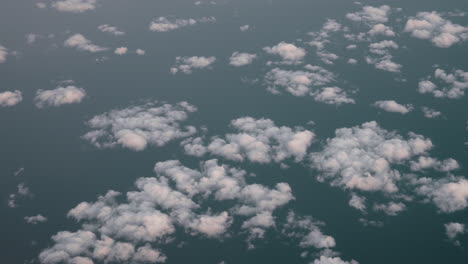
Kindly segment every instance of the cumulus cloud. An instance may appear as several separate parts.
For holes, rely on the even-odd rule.
[[[373,208],[376,211],[382,211],[386,214],[391,216],[395,216],[399,214],[401,212],[405,210],[406,210],[406,205],[400,202],[396,203],[394,202],[390,202],[387,204],[375,204]]]
[[[348,97],[347,93],[340,88],[338,87],[325,87],[320,90],[320,91],[312,93],[312,96],[313,94],[315,100],[319,102],[323,102],[327,104],[339,105],[344,104],[353,104],[355,103],[354,99]]]
[[[366,210],[366,198],[358,195],[354,193],[352,193],[351,198],[348,204],[352,207],[363,212],[367,211]]]
[[[416,14],[416,17],[409,18],[403,31],[411,33],[411,36],[421,39],[426,39],[431,41],[436,46],[440,48],[447,48],[458,43],[468,40],[468,27],[461,26],[443,18],[440,13],[434,11],[432,12],[420,12]]]
[[[467,88],[468,90],[468,73],[461,70],[455,70],[450,73],[448,73],[442,69],[436,69],[433,77],[429,76],[419,82],[418,87],[418,92],[422,94],[431,94],[437,98],[442,98],[457,99],[463,97]]]
[[[52,3],[52,7],[60,11],[76,13],[81,13],[86,11],[93,10],[96,8],[97,1],[95,0],[64,0],[60,1],[56,1]]]
[[[341,257],[336,257],[320,256],[320,258],[314,260],[313,264],[358,264],[358,262],[354,260],[349,261],[345,261],[340,258]]]
[[[454,222],[449,222],[451,223],[444,224],[446,234],[449,240],[453,243],[458,246],[460,246],[460,242],[457,238],[458,236],[466,233],[467,231],[465,224]]]
[[[195,25],[201,23],[211,23],[216,21],[217,20],[213,17],[204,17],[197,19],[192,18],[184,19],[169,19],[165,17],[160,17],[151,22],[149,28],[151,31],[160,32],[166,32],[175,30],[181,28]]]
[[[173,140],[187,137],[194,134],[197,130],[194,126],[187,125],[183,127],[182,123],[186,121],[189,114],[197,111],[196,107],[186,102],[181,102],[174,105],[160,103],[156,101],[137,106],[133,106],[123,109],[114,110],[95,116],[86,123],[92,130],[81,137],[88,141],[93,145],[99,148],[106,148],[120,146],[136,151],[144,150],[149,145],[162,146]]]
[[[136,54],[141,56],[146,54],[146,51],[142,49],[138,49],[134,52],[136,52]]]
[[[336,247],[336,243],[334,238],[330,236],[323,234],[321,230],[320,231],[320,226],[323,226],[323,223],[316,221],[309,217],[302,217],[296,216],[293,212],[289,212],[287,217],[287,221],[282,232],[288,236],[291,237],[299,238],[299,246],[305,248],[313,247],[319,249],[324,249]]]
[[[18,205],[18,200],[29,197],[32,197],[33,194],[31,192],[28,186],[27,187],[25,183],[21,183],[17,185],[17,190],[16,192],[9,195],[8,197],[8,201],[7,203],[8,207],[12,208],[16,208]]]
[[[234,52],[230,58],[230,65],[238,67],[250,64],[254,61],[253,60],[257,58],[257,55],[255,54],[243,53],[238,52]]]
[[[375,25],[369,30],[368,34],[372,36],[376,36],[380,35],[388,37],[392,37],[395,36],[395,33],[392,28],[383,24],[380,23]]]
[[[397,63],[392,60],[394,58],[390,55],[385,55],[385,56],[378,58],[376,58],[366,57],[366,62],[369,64],[373,64],[375,68],[380,70],[397,73],[395,72],[400,72],[402,65]]]
[[[35,99],[34,97],[35,104],[38,108],[53,107],[57,107],[66,104],[75,104],[79,103],[84,99],[86,95],[86,91],[82,88],[70,85],[65,87],[59,87],[55,89],[51,90],[37,90]]]
[[[28,216],[24,217],[24,219],[27,223],[35,225],[35,224],[42,223],[47,221],[47,218],[39,214],[38,215],[32,216]]]
[[[379,100],[381,101],[376,101],[374,104],[374,106],[379,108],[385,111],[390,112],[398,113],[402,114],[406,114],[413,110],[413,106],[409,104],[408,105],[404,105],[400,104],[393,100]]]
[[[193,236],[204,236],[210,238],[219,238],[227,234],[234,217],[238,215],[251,217],[243,222],[242,229],[264,230],[274,225],[274,223],[267,224],[265,219],[277,209],[293,199],[289,185],[285,183],[278,183],[273,190],[258,184],[246,184],[245,177],[247,173],[245,171],[218,164],[216,160],[209,160],[201,163],[199,171],[183,166],[177,159],[156,163],[154,170],[157,177],[140,178],[135,181],[136,190],[127,192],[125,199],[116,199],[121,193],[109,191],[94,202],[82,202],[68,212],[68,216],[83,224],[77,232],[61,231],[52,237],[54,244],[49,248],[42,251],[39,258],[43,264],[72,263],[77,258],[83,258],[92,261],[119,263],[148,263],[163,262],[167,259],[159,250],[151,248],[148,243],[155,242],[161,245],[173,242],[175,231],[179,230]],[[220,201],[232,201],[232,203],[223,203],[227,207],[214,214],[206,202],[210,197]]]
[[[0,45],[0,63],[4,63],[6,60],[8,53],[7,49],[4,46]]]
[[[107,48],[103,47],[93,44],[90,40],[86,38],[81,34],[75,34],[71,36],[64,42],[65,47],[69,47],[79,49],[77,50],[92,52],[92,53],[99,52],[107,50]]]
[[[119,47],[115,49],[114,53],[118,55],[123,55],[127,53],[128,49],[127,47]]]
[[[241,33],[242,32],[244,32],[249,30],[250,26],[248,25],[242,25],[244,26],[240,26]]]
[[[361,11],[346,14],[346,18],[353,21],[359,22],[363,22],[369,24],[371,24],[384,23],[388,21],[388,17],[390,13],[391,9],[390,7],[386,5],[379,6],[381,7],[364,6]]]
[[[421,107],[421,110],[426,118],[431,119],[433,119],[438,118],[442,116],[442,114],[441,112],[431,108],[427,107]]]
[[[0,107],[10,107],[15,105],[21,102],[22,100],[22,95],[21,91],[16,90],[14,91],[10,91],[0,92]]]
[[[118,27],[107,25],[109,24],[103,24],[98,26],[98,29],[102,32],[108,33],[116,36],[120,36],[125,35],[125,32],[122,31],[117,28]]]
[[[180,71],[181,72],[186,74],[190,74],[192,73],[194,69],[199,69],[210,68],[210,67],[216,60],[216,58],[212,56],[210,57],[196,56],[192,56],[194,57],[176,57],[176,61],[175,65],[171,68],[171,72],[174,74]]]
[[[307,154],[307,150],[315,136],[313,132],[299,127],[293,128],[284,126],[278,127],[271,119],[255,119],[251,117],[244,117],[230,121],[231,125],[238,133],[227,134],[223,137],[216,136],[211,138],[210,142],[205,146],[199,138],[183,142],[186,153],[198,156],[207,153],[225,158],[230,160],[239,161],[247,160],[259,163],[281,162],[287,159],[293,158],[296,162],[300,162]]]
[[[323,86],[335,81],[335,75],[324,68],[318,66],[306,65],[304,70],[293,71],[276,68],[272,69],[266,74],[265,79],[269,91],[275,94],[280,94],[282,89],[295,96],[300,96],[311,95],[316,92],[314,88]]]
[[[280,56],[283,60],[284,62],[289,63],[298,63],[305,57],[306,53],[304,49],[296,46],[294,44],[283,42],[281,42],[276,45],[271,47],[265,47],[264,49],[267,53],[276,55]]]
[[[406,139],[390,131],[380,128],[376,122],[372,121],[361,125],[349,128],[341,128],[336,130],[334,138],[328,139],[324,149],[320,152],[315,152],[310,155],[313,167],[320,172],[318,179],[322,181],[327,180],[331,180],[331,184],[335,186],[339,186],[346,189],[366,191],[381,191],[389,193],[396,192],[398,189],[397,184],[401,177],[399,171],[391,166],[397,166],[409,162],[411,158],[419,156],[424,154],[433,147],[431,140],[415,134],[411,132]]]

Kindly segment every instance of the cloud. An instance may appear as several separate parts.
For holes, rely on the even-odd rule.
[[[310,264],[358,264],[358,262],[354,260],[349,261],[345,261],[340,258],[341,257],[336,257],[320,256],[320,258],[319,259],[315,259],[313,263]]]
[[[296,46],[294,44],[283,42],[281,42],[276,45],[271,47],[265,47],[264,49],[267,53],[276,55],[280,56],[283,60],[284,61],[288,63],[297,63],[299,62],[305,57],[306,53],[304,49]]]
[[[98,26],[98,29],[102,32],[108,33],[116,36],[120,36],[125,35],[125,32],[119,30],[117,27],[108,25],[109,24],[103,24]]]
[[[369,46],[369,51],[372,53],[382,55],[387,55],[388,53],[388,49],[398,49],[399,47],[394,41],[390,40],[383,40],[383,41],[372,43]]]
[[[53,107],[57,107],[66,104],[75,104],[79,103],[84,99],[86,95],[86,91],[84,89],[74,86],[67,86],[65,87],[59,87],[55,89],[51,90],[37,90],[35,99],[34,97],[35,104],[38,108]]]
[[[47,221],[47,218],[39,214],[38,215],[32,216],[28,216],[24,217],[24,219],[27,223],[35,225],[35,224],[42,223]]]
[[[365,6],[362,9],[362,11],[351,13],[346,14],[346,18],[353,21],[360,22],[365,22],[363,23],[371,24],[384,23],[388,21],[388,17],[391,9],[388,5],[383,5],[379,7]]]
[[[71,36],[64,42],[65,47],[69,47],[79,49],[77,50],[92,52],[92,53],[99,52],[107,50],[107,48],[103,47],[93,44],[90,40],[86,39],[83,35],[79,34],[75,34]]]
[[[115,49],[114,53],[118,55],[123,55],[127,53],[128,49],[127,47],[119,47]]]
[[[449,240],[453,243],[458,246],[460,246],[460,241],[456,240],[458,236],[466,233],[467,229],[465,228],[465,224],[463,224],[455,222],[449,222],[451,223],[444,224],[446,234]]]
[[[136,52],[137,54],[141,56],[144,55],[145,55],[146,51],[145,53],[145,50],[141,49],[137,49]]]
[[[401,177],[398,170],[391,167],[401,165],[413,158],[424,154],[432,148],[432,142],[422,136],[410,133],[406,139],[394,133],[381,128],[376,122],[372,121],[361,125],[349,128],[340,128],[335,131],[335,137],[327,140],[325,147],[322,151],[313,153],[310,156],[312,163],[312,167],[319,171],[318,179],[322,181],[330,180],[332,185],[352,190],[371,191],[381,191],[389,193],[398,191],[397,184]]]
[[[0,107],[10,107],[15,105],[21,102],[23,98],[22,99],[22,95],[21,91],[16,90],[14,91],[9,91],[1,92],[0,95]]]
[[[399,214],[401,212],[405,210],[406,210],[406,205],[400,202],[399,203],[391,202],[387,203],[389,204],[374,204],[374,205],[373,209],[376,211],[382,211],[386,214],[391,216],[395,216]]]
[[[375,68],[380,70],[397,73],[395,72],[400,72],[402,65],[397,63],[391,60],[394,58],[390,55],[386,55],[380,58],[376,58],[366,57],[366,62],[369,64],[373,64]]]
[[[366,198],[358,195],[354,193],[352,193],[351,199],[350,199],[348,204],[352,207],[363,212],[367,211],[366,210]]]
[[[391,112],[405,114],[409,113],[413,108],[413,106],[409,104],[408,105],[404,105],[400,104],[393,100],[382,100],[380,101],[376,101],[373,105],[376,107],[388,112]]]
[[[468,73],[461,70],[455,70],[450,73],[448,73],[442,69],[436,69],[434,73],[434,77],[429,76],[419,82],[418,87],[418,92],[422,94],[431,94],[437,98],[441,98],[458,99],[464,96],[466,88],[468,90]],[[435,84],[436,81],[439,85]]]
[[[190,74],[192,73],[194,69],[199,69],[210,68],[210,67],[216,60],[216,58],[212,56],[210,57],[196,56],[192,56],[194,57],[176,57],[176,61],[175,65],[171,68],[171,72],[174,74],[180,71],[186,74]]]
[[[468,40],[468,27],[461,26],[443,18],[440,13],[434,11],[432,12],[420,12],[416,14],[416,17],[409,18],[403,31],[411,33],[411,36],[421,39],[429,39],[436,47],[443,48],[447,48],[458,43]]]
[[[451,176],[439,179],[421,178],[413,180],[413,184],[417,185],[417,193],[426,197],[432,201],[438,208],[441,212],[450,213],[468,208],[468,180]]]
[[[348,97],[347,93],[340,88],[338,87],[324,87],[326,88],[321,88],[321,91],[312,93],[312,96],[313,94],[315,100],[319,102],[323,102],[327,104],[339,105],[344,104],[354,104],[355,102],[353,99]]]
[[[372,36],[376,36],[380,35],[388,37],[392,37],[396,35],[392,28],[380,23],[375,25],[369,30],[368,34]]]
[[[238,161],[242,161],[247,160],[258,163],[282,162],[288,159],[293,158],[296,162],[300,162],[307,154],[307,150],[315,136],[313,132],[304,129],[300,127],[292,128],[284,126],[278,127],[271,119],[255,119],[251,117],[244,117],[230,121],[231,125],[238,133],[231,133],[227,134],[223,137],[216,136],[211,138],[210,142],[205,146],[200,138],[196,138],[191,141],[182,142],[186,153],[198,156],[208,153],[231,160]]]
[[[255,54],[243,53],[238,52],[234,52],[230,58],[230,65],[238,67],[250,64],[254,61],[253,60],[257,58],[257,55]]]
[[[219,164],[214,159],[200,163],[200,170],[194,170],[184,166],[177,159],[156,163],[154,170],[157,177],[139,178],[135,181],[136,190],[127,192],[126,197],[118,199],[121,193],[109,191],[94,202],[82,202],[68,212],[68,216],[82,223],[81,229],[75,232],[61,231],[52,237],[54,244],[40,253],[39,259],[43,264],[72,263],[79,257],[88,261],[120,263],[153,263],[166,261],[166,257],[158,250],[150,247],[149,243],[155,242],[159,245],[175,242],[175,235],[178,230],[192,236],[200,236],[216,239],[226,236],[235,216],[252,216],[242,223],[242,229],[258,228],[263,231],[275,224],[261,226],[263,219],[293,199],[289,185],[285,183],[278,183],[273,190],[258,184],[247,185],[245,181],[246,171]],[[218,208],[221,212],[213,213],[207,202],[210,197],[220,201],[232,201],[232,203],[221,203],[225,208]]]
[[[335,80],[335,75],[324,68],[318,66],[306,65],[305,70],[293,71],[276,68],[273,69],[268,72],[265,77],[265,81],[268,86],[269,91],[275,94],[279,94],[281,89],[295,96],[300,96],[311,95],[315,91],[314,87],[320,87],[332,82]]]
[[[300,239],[299,246],[305,248],[313,247],[318,249],[331,248],[335,247],[336,243],[334,238],[328,235],[324,235],[320,229],[322,223],[315,221],[309,217],[300,217],[296,216],[293,212],[289,212],[287,217],[287,221],[282,232],[290,237],[295,237]]]
[[[86,11],[93,10],[96,8],[97,1],[95,0],[64,0],[60,1],[57,1],[53,3],[52,2],[52,7],[58,10],[59,11],[77,13],[81,13]]]
[[[241,33],[242,32],[244,32],[249,30],[250,26],[248,25],[242,25],[244,26],[240,26]]]
[[[442,116],[442,114],[441,112],[431,108],[427,107],[421,107],[421,110],[426,118],[431,119],[433,119],[438,118]]]
[[[92,130],[81,137],[88,141],[93,145],[99,148],[105,148],[114,147],[118,145],[136,151],[144,150],[149,145],[162,146],[173,140],[187,137],[194,134],[197,130],[195,127],[188,125],[182,127],[182,123],[186,121],[189,114],[197,111],[196,107],[186,102],[182,102],[175,105],[159,103],[155,101],[146,103],[142,105],[129,107],[124,109],[114,110],[98,115],[89,120],[87,124]]]
[[[0,45],[0,63],[4,63],[5,62],[8,55],[8,51],[7,50],[4,46]]]
[[[16,208],[18,205],[18,200],[21,199],[29,197],[32,197],[33,195],[30,190],[29,187],[27,187],[25,183],[21,183],[17,185],[17,189],[16,193],[13,193],[8,196],[8,201],[7,203],[8,207],[12,208]]]
[[[195,25],[199,23],[212,23],[216,21],[217,20],[213,17],[204,17],[197,19],[190,18],[188,19],[173,19],[171,20],[165,17],[160,17],[153,21],[152,21],[149,27],[150,31],[161,32],[166,32],[175,30],[181,28]]]

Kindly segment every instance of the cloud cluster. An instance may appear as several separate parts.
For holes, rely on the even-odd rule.
[[[385,111],[390,112],[398,113],[402,114],[406,114],[412,111],[413,107],[411,104],[405,105],[400,104],[393,100],[379,100],[381,101],[376,101],[374,104],[374,106],[379,108]]]
[[[197,19],[190,18],[188,19],[169,19],[165,17],[160,17],[150,23],[149,29],[152,31],[159,32],[166,32],[175,30],[181,28],[195,25],[199,23],[211,23],[216,21],[217,20],[213,17],[204,17]]]
[[[142,105],[129,107],[124,109],[113,110],[96,116],[89,120],[87,124],[92,130],[86,133],[82,138],[99,148],[105,148],[114,147],[118,145],[136,151],[144,150],[149,145],[162,146],[173,140],[190,136],[196,132],[196,128],[192,126],[182,126],[182,123],[186,121],[189,114],[198,110],[194,106],[186,102],[182,102],[174,105],[168,104],[161,104],[157,102],[149,102]]]
[[[300,63],[306,55],[306,51],[302,48],[298,47],[293,44],[284,42],[281,42],[276,45],[271,47],[265,47],[264,49],[267,53],[277,55],[281,57],[284,63],[291,64]]]
[[[460,235],[464,234],[468,231],[465,226],[465,224],[455,222],[451,222],[444,225],[446,234],[448,239],[453,243],[458,246],[460,246],[460,241],[456,238]]]
[[[368,24],[372,24],[385,23],[388,21],[388,17],[390,13],[391,9],[390,7],[386,5],[379,6],[381,7],[364,6],[361,11],[346,14],[346,18],[353,21],[358,22],[363,22]]]
[[[455,70],[451,72],[453,73],[448,73],[442,69],[436,69],[434,73],[434,77],[429,76],[423,80],[420,81],[418,85],[418,92],[422,94],[431,94],[437,98],[442,98],[457,99],[463,97],[467,88],[468,90],[468,73],[461,70]]]
[[[192,73],[194,69],[200,69],[209,68],[216,60],[216,58],[212,56],[210,57],[196,56],[192,56],[194,57],[176,57],[176,62],[174,66],[170,69],[171,73],[176,74],[174,73],[181,72],[186,74],[190,74]]]
[[[253,60],[257,58],[257,55],[255,54],[246,53],[234,52],[230,58],[230,62],[229,63],[230,65],[238,67],[250,64],[254,61]]]
[[[86,95],[86,91],[82,88],[70,85],[65,87],[59,87],[55,89],[51,90],[38,90],[34,99],[35,104],[38,108],[53,107],[57,107],[66,104],[75,104],[79,103],[84,99]]]
[[[21,91],[16,90],[14,91],[9,91],[1,92],[0,95],[0,107],[10,107],[15,105],[21,102],[22,100],[22,95]]]
[[[76,13],[81,13],[86,11],[93,10],[96,8],[97,1],[95,0],[64,0],[60,1],[57,1],[52,3],[52,7],[60,11]]]
[[[92,53],[99,52],[107,50],[107,48],[103,47],[93,44],[90,40],[86,38],[81,34],[75,34],[71,36],[66,40],[65,39],[64,45],[65,47],[69,47],[79,49],[77,50],[92,52]]]
[[[431,41],[436,46],[440,48],[447,48],[458,43],[468,40],[468,27],[461,26],[443,18],[440,13],[434,11],[432,12],[420,12],[416,14],[416,17],[409,18],[403,31],[411,33],[411,36],[421,39],[426,39]]]
[[[289,212],[287,218],[283,231],[287,236],[292,237],[299,238],[299,246],[303,248],[307,248],[312,247],[319,249],[333,248],[337,245],[334,238],[330,236],[323,234],[319,227],[324,225],[320,222],[315,221],[309,217],[300,217],[295,215],[294,212]]]
[[[338,87],[324,87],[326,88],[321,88],[321,90],[320,91],[312,92],[311,95],[313,95],[316,101],[334,105],[349,104],[353,104],[355,103],[354,99],[348,97],[348,95],[345,91]]]
[[[192,139],[182,142],[186,153],[191,155],[200,156],[208,153],[225,158],[230,160],[239,161],[249,160],[250,162],[263,163],[269,163],[273,161],[279,163],[291,158],[298,162],[304,158],[310,145],[315,136],[313,132],[299,127],[293,128],[284,126],[278,127],[271,119],[255,119],[251,117],[244,117],[230,121],[232,127],[238,133],[227,134],[223,137],[216,136],[211,138],[210,142],[205,146],[200,138]]]
[[[176,160],[155,163],[156,177],[136,179],[136,190],[127,192],[126,199],[117,199],[120,193],[109,190],[106,195],[100,196],[96,202],[82,202],[68,212],[68,216],[82,223],[82,229],[75,232],[62,231],[53,236],[54,244],[40,253],[39,259],[43,264],[64,263],[76,263],[77,258],[95,261],[118,263],[150,263],[163,262],[167,259],[159,250],[151,248],[148,243],[166,244],[174,241],[173,237],[177,229],[193,236],[202,236],[210,238],[219,238],[226,236],[235,216],[245,220],[241,228],[254,232],[261,232],[275,224],[269,216],[278,208],[286,204],[293,199],[289,185],[285,183],[278,183],[273,189],[257,184],[246,184],[245,171],[218,164],[216,160],[202,161],[200,170],[194,170],[184,166]],[[232,203],[223,203],[227,208],[217,208],[221,212],[216,213],[205,203],[210,197],[217,201],[232,201]]]

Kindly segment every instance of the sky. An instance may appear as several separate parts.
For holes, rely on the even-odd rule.
[[[9,264],[190,263],[234,264],[239,263],[294,263],[315,264],[466,263],[468,259],[468,95],[468,2],[459,0],[402,1],[398,0],[349,1],[343,0],[137,0],[4,0],[0,5],[0,262]]]

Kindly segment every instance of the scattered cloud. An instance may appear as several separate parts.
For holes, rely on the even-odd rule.
[[[86,91],[82,88],[70,85],[65,87],[59,87],[55,89],[51,90],[37,90],[35,99],[34,97],[35,104],[38,108],[57,107],[66,104],[75,104],[79,103],[84,99],[86,95]]]
[[[293,44],[284,42],[281,42],[276,45],[271,47],[265,47],[264,49],[267,53],[277,55],[281,57],[285,63],[300,63],[305,56],[306,55],[306,51],[302,48],[298,47]]]
[[[421,107],[421,110],[426,118],[431,119],[439,118],[442,117],[442,113],[441,112],[431,108],[427,107]]]
[[[116,36],[120,36],[125,35],[125,32],[122,31],[117,28],[118,27],[107,25],[109,24],[103,24],[98,26],[98,29],[102,32],[108,33]]]
[[[16,105],[22,101],[22,95],[21,91],[16,90],[14,91],[10,91],[0,92],[0,107],[10,107]]]
[[[451,222],[444,225],[446,233],[446,234],[449,240],[453,243],[458,246],[460,246],[460,242],[457,238],[458,236],[466,233],[467,231],[465,224],[455,222]]]
[[[230,58],[230,65],[238,67],[250,64],[254,61],[253,60],[257,58],[257,55],[255,54],[243,53],[238,52],[234,52]]]
[[[119,47],[115,49],[114,53],[118,55],[123,55],[127,53],[128,49],[127,47]]]
[[[56,1],[52,3],[52,7],[58,10],[59,11],[77,13],[81,13],[86,11],[93,10],[96,8],[97,1],[95,0],[63,0],[61,1]],[[38,6],[41,8],[43,7]]]
[[[80,34],[75,34],[71,36],[64,42],[65,47],[69,47],[79,49],[77,50],[92,52],[92,53],[99,52],[107,50],[107,48],[96,45],[91,42],[91,41]]]
[[[210,57],[196,56],[192,56],[194,57],[176,57],[176,61],[175,65],[171,68],[171,73],[176,74],[174,73],[181,72],[186,74],[190,74],[192,73],[194,69],[200,69],[209,68],[216,60],[216,58],[212,56]]]
[[[150,23],[149,29],[152,31],[159,32],[167,32],[175,30],[181,28],[191,26],[193,26],[200,23],[212,23],[216,21],[217,20],[213,17],[204,17],[197,19],[192,18],[184,19],[169,19],[165,17],[160,17]]]
[[[5,62],[8,55],[8,51],[4,46],[0,45],[0,63],[4,63]]]
[[[383,110],[387,112],[393,112],[395,113],[406,114],[413,110],[413,106],[409,104],[408,105],[404,105],[400,104],[393,100],[382,100],[380,101],[376,101],[374,104],[374,106]]]
[[[418,87],[418,92],[422,94],[431,94],[437,98],[442,98],[457,99],[463,97],[467,88],[468,90],[468,73],[461,70],[455,70],[450,73],[448,73],[442,69],[436,69],[433,78],[429,76],[419,82]],[[435,82],[439,84],[433,83]]]
[[[241,33],[242,32],[244,32],[249,30],[250,28],[250,26],[248,25],[242,25],[244,26],[240,26]]]
[[[388,21],[388,17],[390,13],[391,9],[390,7],[386,5],[379,6],[381,7],[364,6],[361,11],[346,14],[346,18],[347,18],[352,21],[359,22],[363,22],[369,24],[385,23]]]
[[[47,218],[39,214],[38,215],[32,216],[28,216],[24,217],[24,219],[26,222],[27,223],[35,225],[35,224],[42,223],[47,221]]]

